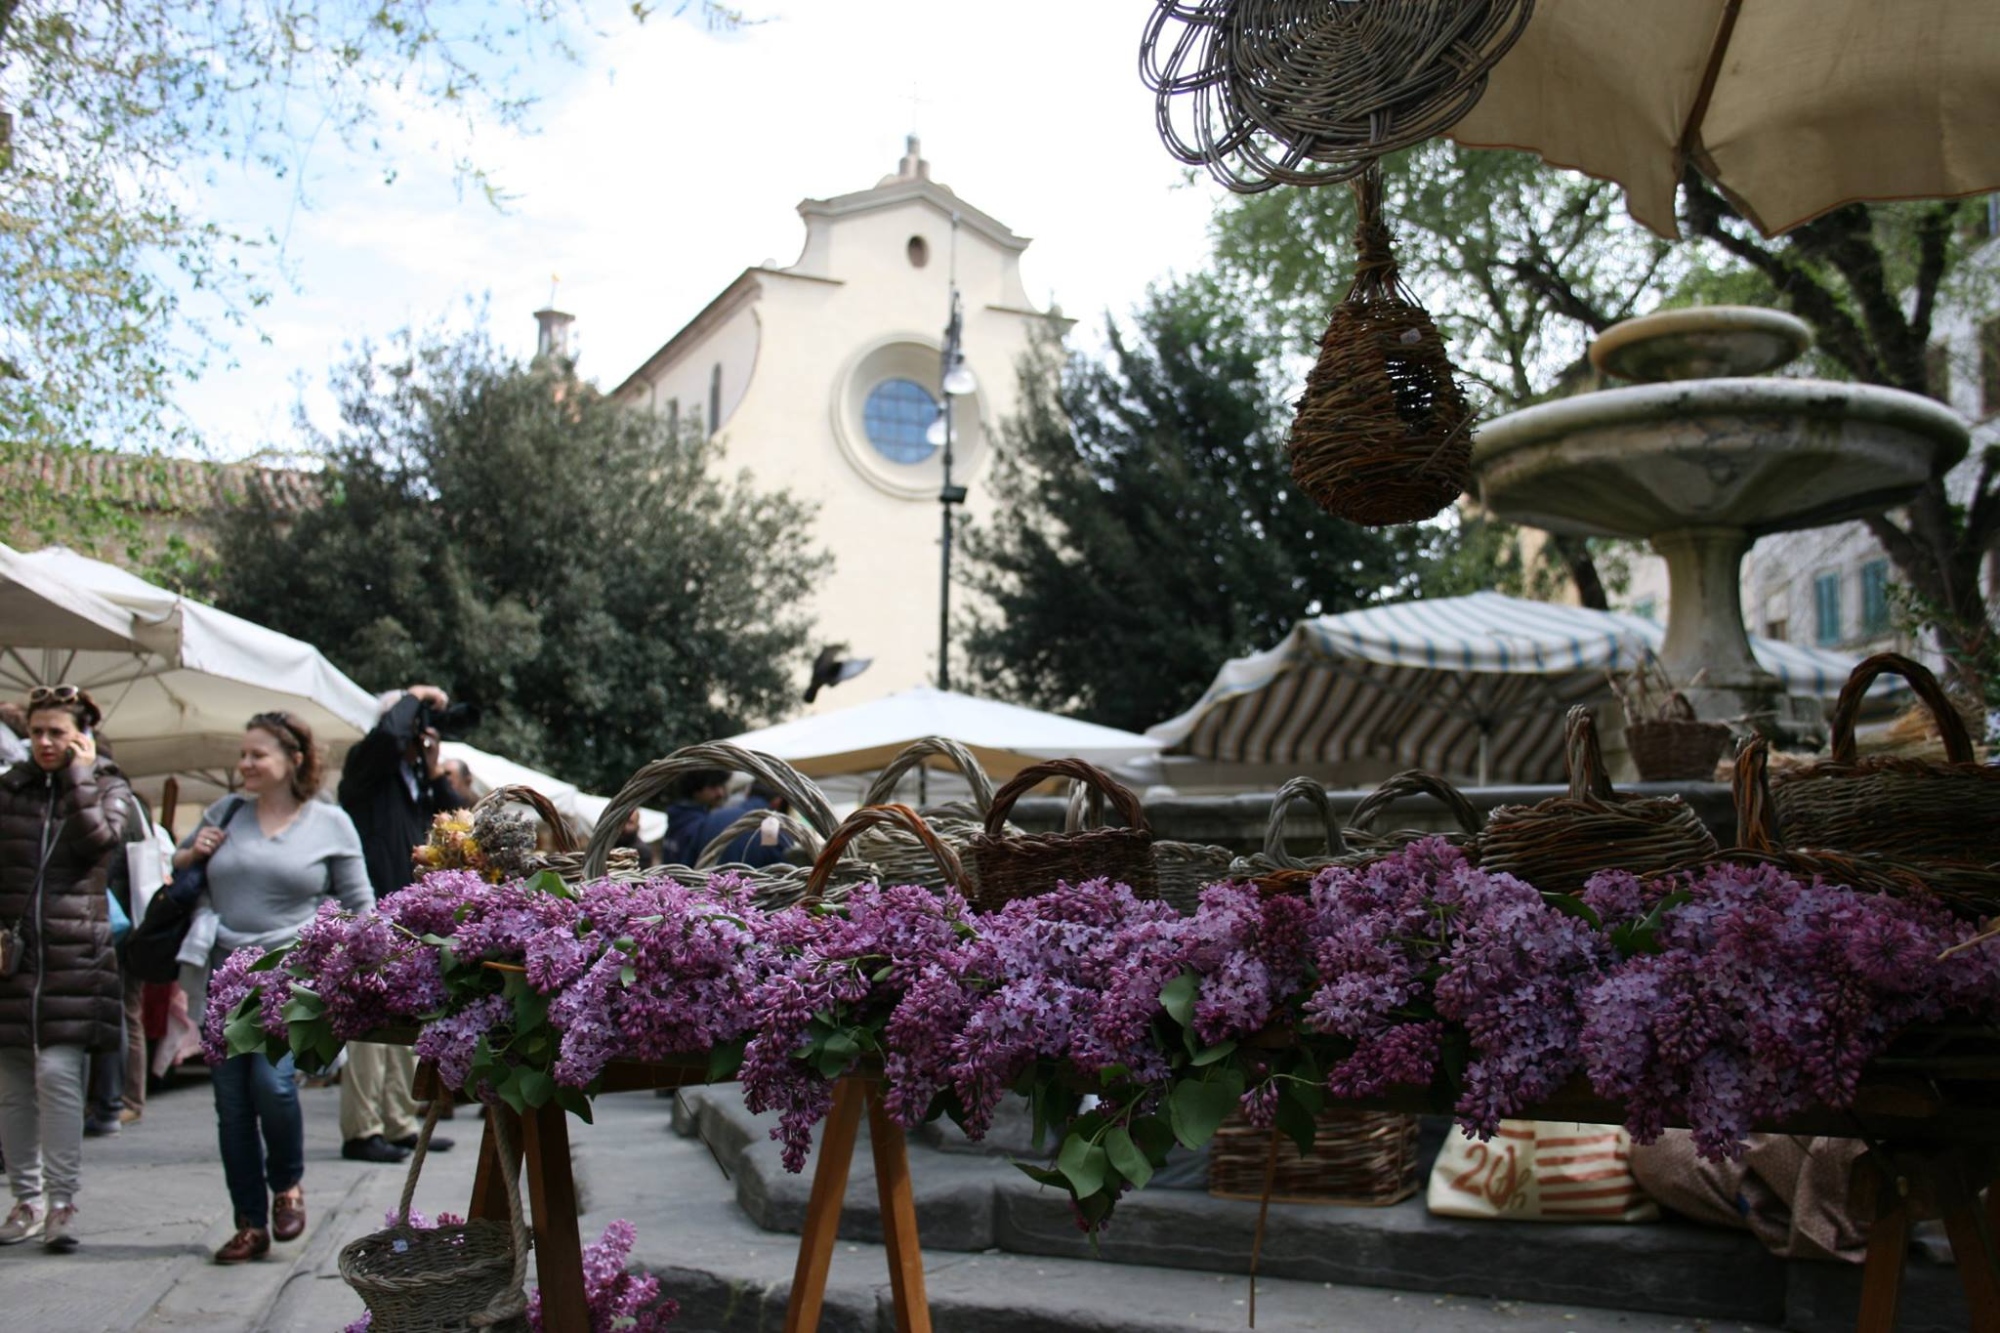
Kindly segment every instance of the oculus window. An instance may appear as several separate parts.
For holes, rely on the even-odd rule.
[[[874,449],[884,457],[897,464],[914,465],[928,460],[937,449],[926,439],[926,433],[939,414],[938,403],[923,386],[909,379],[895,378],[883,381],[870,392],[864,405],[863,418],[866,434]]]

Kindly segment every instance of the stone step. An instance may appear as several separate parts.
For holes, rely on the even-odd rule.
[[[1425,1295],[1469,1294],[1489,1300],[1549,1303],[1775,1325],[1813,1333],[1853,1329],[1860,1282],[1859,1267],[1775,1259],[1750,1236],[1671,1220],[1649,1225],[1544,1225],[1437,1218],[1413,1199],[1384,1209],[1271,1204],[1258,1271],[1270,1278],[1318,1285],[1378,1287]],[[911,1172],[920,1232],[926,1253],[999,1251],[1002,1255],[1083,1261],[1099,1268],[1142,1265],[1230,1275],[1248,1274],[1258,1205],[1210,1197],[1203,1189],[1150,1187],[1122,1198],[1109,1228],[1094,1241],[1077,1230],[1065,1195],[1029,1180],[1002,1159],[930,1146],[920,1134],[910,1141]],[[768,1132],[776,1117],[750,1115],[734,1085],[686,1090],[673,1103],[676,1131],[704,1145],[733,1182],[736,1202],[751,1221],[766,1231],[794,1234],[802,1227],[812,1173],[785,1173]],[[1905,1280],[1900,1328],[1906,1333],[1959,1333],[1969,1322],[1954,1270],[1917,1256]],[[849,1183],[841,1231],[844,1241],[879,1242],[880,1218],[864,1128]]]

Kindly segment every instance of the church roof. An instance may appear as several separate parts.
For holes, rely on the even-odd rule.
[[[919,137],[910,134],[906,141],[906,152],[895,174],[882,178],[873,188],[824,199],[804,199],[797,209],[810,225],[813,218],[835,219],[897,206],[912,200],[924,201],[1001,248],[1018,252],[1027,249],[1031,238],[1021,237],[992,216],[960,199],[950,188],[930,179],[929,163],[922,158]]]

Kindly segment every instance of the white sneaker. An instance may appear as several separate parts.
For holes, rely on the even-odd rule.
[[[4,1223],[0,1223],[0,1245],[13,1245],[41,1236],[44,1231],[45,1218],[34,1203],[21,1202],[16,1204],[7,1216]]]
[[[43,1234],[42,1244],[46,1251],[57,1253],[70,1253],[78,1247],[79,1241],[74,1231],[76,1208],[71,1202],[60,1202],[52,1205],[47,1214]]]

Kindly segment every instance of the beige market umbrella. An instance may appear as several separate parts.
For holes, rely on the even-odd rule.
[[[1494,66],[1484,97],[1450,132],[1462,145],[1531,150],[1549,162],[1619,182],[1635,219],[1664,236],[1676,236],[1675,194],[1685,164],[1691,162],[1767,235],[1775,235],[1849,202],[1962,196],[2000,190],[2000,4],[1993,0],[1540,0],[1517,44]]]

